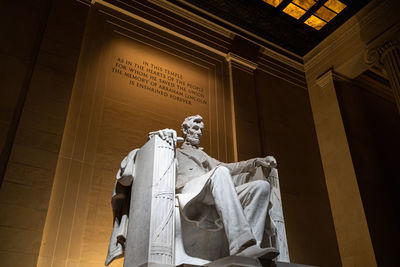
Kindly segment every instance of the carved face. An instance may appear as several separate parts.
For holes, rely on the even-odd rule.
[[[187,128],[184,134],[186,134],[186,142],[190,143],[192,145],[197,147],[200,143],[200,139],[202,135],[204,127],[202,122],[199,122],[193,121],[190,126],[190,127]]]

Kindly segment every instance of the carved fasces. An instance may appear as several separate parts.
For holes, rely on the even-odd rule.
[[[171,129],[165,129],[149,133],[149,139],[155,138],[154,167],[152,189],[152,198],[151,211],[152,211],[150,227],[149,262],[170,265],[174,265],[175,220],[174,212],[175,206],[175,190],[176,168],[176,145],[178,141],[183,141],[183,138],[177,136],[176,130]]]
[[[174,257],[175,223],[174,219],[175,197],[175,185],[176,167],[175,163],[176,132],[174,131],[162,136],[159,132],[160,138],[156,138],[155,151],[152,191],[152,200],[151,209],[152,211],[150,227],[150,244],[149,262],[172,265],[174,264]]]
[[[163,140],[157,132],[149,135],[149,139],[144,146],[141,147],[136,156],[134,179],[131,189],[131,198],[129,212],[129,222],[125,253],[124,267],[153,266],[174,266],[175,228],[175,218],[174,220],[176,164],[175,154],[176,136],[172,133],[167,135],[163,134]]]

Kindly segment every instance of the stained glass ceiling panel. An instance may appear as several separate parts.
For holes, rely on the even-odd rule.
[[[340,13],[345,7],[346,9],[346,5],[341,2],[337,0],[328,0],[324,5],[337,13]]]
[[[273,6],[276,7],[284,0],[264,0],[264,1]]]
[[[315,1],[313,0],[293,0],[292,2],[298,6],[306,10],[307,10],[312,7],[315,3]]]
[[[332,19],[338,14],[334,12],[323,6],[317,10],[314,14],[315,15],[327,22],[328,22]]]
[[[305,10],[291,3],[290,3],[283,9],[283,13],[284,12],[297,19],[298,19],[303,16],[306,12]]]
[[[281,10],[285,13],[313,28],[317,30],[320,30],[343,10],[347,7],[345,4],[338,0],[297,0],[287,1],[283,2],[283,0],[262,0],[265,2]]]
[[[326,25],[326,22],[313,15],[311,15],[304,23],[312,27],[317,30],[319,30],[324,26]]]

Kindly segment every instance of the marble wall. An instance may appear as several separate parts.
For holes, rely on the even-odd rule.
[[[79,54],[88,7],[75,1],[47,1],[3,1],[0,15],[2,40],[0,44],[0,89],[0,130],[1,164],[6,168],[0,191],[0,255],[3,266],[36,266],[56,167],[64,128],[73,81]],[[65,16],[63,12],[68,12],[70,16]]]
[[[75,266],[98,266],[104,263],[112,226],[112,212],[110,203],[116,172],[121,161],[129,151],[142,146],[146,142],[148,132],[169,127],[179,131],[180,125],[185,117],[192,114],[202,114],[206,127],[203,138],[205,150],[209,151],[213,156],[225,161],[229,160],[229,150],[232,146],[232,129],[226,122],[230,117],[230,105],[226,75],[226,68],[221,57],[198,47],[190,47],[183,41],[175,42],[170,35],[163,36],[157,35],[158,30],[142,22],[120,14],[115,17],[116,11],[100,5],[92,7],[89,17],[87,31],[76,76],[60,153],[39,260],[39,266],[61,266],[66,264]],[[113,265],[122,265],[122,259]]]
[[[340,266],[338,250],[307,90],[302,62],[292,60],[282,63],[277,57],[247,43],[235,45],[236,36],[215,26],[206,28],[199,20],[194,23],[182,13],[176,13],[140,5],[127,7],[117,0],[92,4],[87,22],[88,7],[80,2],[58,1],[52,4],[35,66],[4,181],[0,192],[2,241],[0,251],[12,266],[101,266],[104,262],[112,225],[110,201],[116,171],[120,162],[129,150],[145,144],[147,132],[167,127],[179,130],[181,120],[190,114],[199,113],[205,118],[206,130],[203,140],[205,149],[209,154],[224,162],[271,154],[277,157],[290,253],[293,262],[322,266]],[[122,259],[112,265],[122,267]],[[250,46],[256,53],[245,53]],[[227,57],[230,51],[240,56]],[[81,40],[85,29],[85,39],[81,47]]]
[[[261,100],[260,108],[262,133],[264,138],[263,149],[269,154],[273,154],[277,157],[288,242],[290,256],[293,262],[318,266],[341,266],[335,231],[333,223],[323,170],[307,91],[301,87],[302,83],[295,85],[264,72],[260,72],[257,76],[258,94]],[[294,70],[287,70],[293,76],[299,78],[300,74]]]

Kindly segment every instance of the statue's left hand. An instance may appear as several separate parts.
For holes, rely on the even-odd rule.
[[[265,156],[265,161],[269,163],[271,167],[276,168],[277,166],[277,159],[276,161],[275,157],[271,156],[267,156],[266,158]]]
[[[277,166],[277,162],[275,158],[272,156],[268,156],[264,158],[256,158],[254,163],[255,167],[273,168],[275,168]]]

